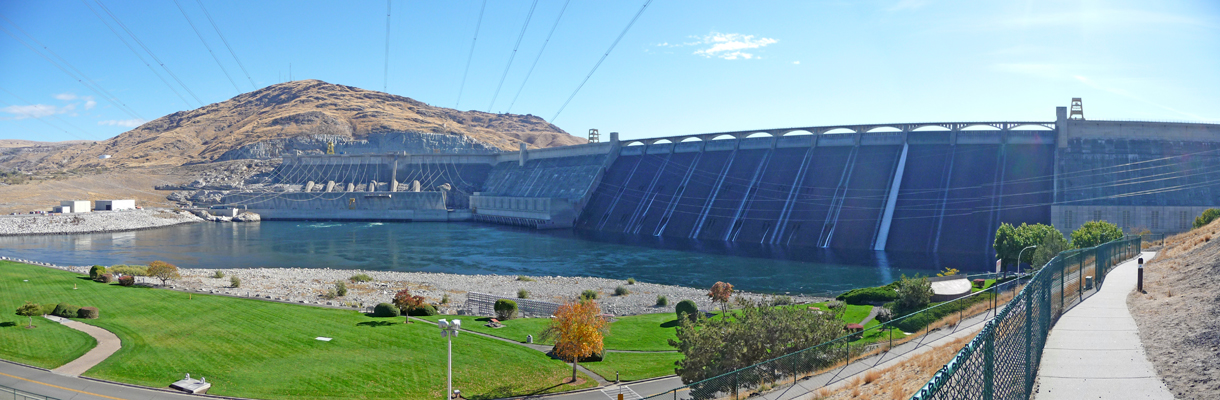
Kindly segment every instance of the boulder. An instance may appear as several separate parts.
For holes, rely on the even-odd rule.
[[[233,218],[233,222],[257,222],[261,221],[261,217],[259,214],[251,212],[244,212],[240,214]]]

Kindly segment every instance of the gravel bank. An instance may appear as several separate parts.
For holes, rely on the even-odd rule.
[[[167,288],[183,291],[208,293],[294,303],[369,310],[378,303],[391,301],[395,292],[408,287],[413,294],[424,296],[431,304],[439,303],[444,295],[449,294],[449,303],[441,306],[441,313],[458,314],[470,291],[515,298],[519,289],[529,291],[529,299],[559,303],[574,298],[586,289],[599,292],[598,301],[604,312],[620,316],[673,311],[674,304],[686,298],[695,301],[701,310],[712,310],[716,307],[706,296],[708,290],[695,288],[637,282],[632,285],[622,280],[588,277],[534,276],[531,281],[520,281],[517,276],[493,275],[466,275],[438,273],[286,268],[230,269],[184,269],[179,270],[183,278],[170,282]],[[344,281],[349,291],[345,297],[330,299],[322,297],[337,281]],[[36,262],[31,263],[86,274],[89,266],[59,266]],[[353,284],[348,278],[361,273],[369,275],[374,281]],[[736,296],[754,300],[769,299],[770,295],[738,292]],[[824,301],[825,298],[794,296],[793,300],[798,303]],[[666,296],[669,301],[668,306],[660,307],[655,305],[658,294]],[[615,287],[622,285],[632,293],[622,296],[614,296]],[[142,283],[156,286],[160,282],[152,278],[139,278]],[[231,276],[241,280],[240,288],[231,288]],[[224,278],[211,278],[217,270],[223,273]]]
[[[0,236],[113,232],[154,228],[201,221],[203,220],[186,212],[147,209],[140,210],[106,211],[72,214],[55,214],[33,215],[29,214],[0,216]]]
[[[1220,301],[1216,289],[1220,284],[1220,244],[1216,239],[1220,239],[1220,221],[1205,227],[1166,239],[1166,245],[1153,260],[1145,265],[1144,293],[1133,292],[1128,296],[1127,304],[1139,328],[1139,334],[1149,360],[1153,363],[1157,373],[1177,399],[1220,399]]]

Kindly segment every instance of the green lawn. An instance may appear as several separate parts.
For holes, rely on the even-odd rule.
[[[604,361],[598,362],[581,363],[584,367],[600,375],[608,381],[613,381],[617,370],[622,381],[630,381],[672,375],[676,367],[674,363],[684,357],[679,353],[674,352],[662,353],[626,353],[612,352],[606,354]]]
[[[11,262],[0,262],[0,323],[0,356],[10,360],[52,368],[72,359],[93,346],[88,336],[42,319],[35,329],[22,329],[25,319],[12,312],[26,300],[40,303],[65,301],[82,306],[100,307],[101,319],[83,321],[112,331],[121,338],[124,348],[88,372],[86,376],[161,388],[189,373],[207,378],[213,385],[211,395],[285,399],[342,398],[372,399],[389,398],[443,398],[447,347],[435,326],[421,323],[403,324],[403,318],[385,319],[372,318],[356,312],[152,289],[120,287],[87,281],[72,273]],[[473,335],[464,335],[453,340],[454,385],[469,398],[495,398],[570,390],[578,387],[558,384],[571,373],[568,366],[531,349]],[[330,343],[314,340],[318,335],[334,338]],[[579,387],[594,386],[592,379]]]
[[[668,345],[668,340],[672,338],[676,339],[676,316],[672,313],[659,313],[620,317],[614,322],[610,324],[609,331],[603,342],[605,348],[612,350],[660,351],[672,351],[676,349]],[[540,333],[549,325],[549,318],[521,318],[502,321],[504,327],[495,329],[484,326],[488,321],[489,317],[469,316],[432,316],[420,318],[435,322],[442,318],[462,320],[463,328],[524,343],[527,335],[534,335],[535,344],[552,344],[540,338]]]

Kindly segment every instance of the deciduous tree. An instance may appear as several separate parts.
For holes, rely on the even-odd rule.
[[[595,301],[571,301],[558,308],[548,327],[542,334],[543,338],[553,339],[555,343],[554,349],[555,355],[564,360],[571,360],[573,365],[572,382],[576,379],[577,364],[580,358],[585,358],[603,352],[603,339],[608,329],[608,323],[601,315],[601,310]]]
[[[1028,225],[1023,223],[1017,228],[1007,223],[1002,223],[997,230],[993,246],[996,252],[997,259],[1003,260],[1004,268],[1022,263],[1033,263],[1033,249],[1027,250],[1022,254],[1022,250],[1030,246],[1037,246],[1043,241],[1046,235],[1059,232],[1052,226],[1043,224]],[[1021,259],[1017,260],[1018,255]]]
[[[734,292],[733,285],[726,282],[716,282],[712,287],[708,295],[713,301],[721,304],[722,308],[722,318],[725,318],[727,314],[727,304]]]
[[[1071,245],[1076,248],[1088,248],[1119,239],[1123,238],[1123,232],[1115,224],[1104,221],[1088,221],[1079,228],[1071,233]]]
[[[175,265],[161,261],[154,261],[149,264],[147,271],[147,275],[161,280],[163,286],[170,280],[181,278],[178,269]]]
[[[16,310],[16,314],[20,316],[27,316],[29,319],[29,324],[27,327],[31,328],[34,326],[32,322],[32,317],[34,316],[41,315],[42,313],[41,307],[37,304],[28,301]]]
[[[917,275],[912,278],[902,275],[896,288],[898,295],[894,311],[899,314],[904,315],[914,311],[920,310],[929,304],[933,294],[929,280],[925,277]]]
[[[400,311],[402,315],[408,315],[410,311],[411,311],[424,306],[426,302],[424,297],[410,294],[409,289],[405,288],[396,293],[393,299],[393,303]]]

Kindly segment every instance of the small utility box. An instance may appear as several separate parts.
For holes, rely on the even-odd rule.
[[[1084,285],[1084,289],[1087,290],[1091,290],[1093,287],[1093,276],[1085,276]]]

